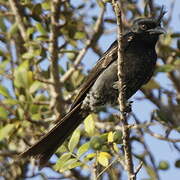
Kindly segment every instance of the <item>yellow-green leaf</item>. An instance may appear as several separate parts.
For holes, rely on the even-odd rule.
[[[108,153],[104,152],[100,152],[97,157],[98,162],[102,165],[102,166],[107,167],[109,163],[109,155],[107,156]]]
[[[69,152],[73,152],[79,141],[80,137],[80,130],[78,129],[76,129],[73,133],[70,140],[68,144],[68,149],[71,151]]]
[[[54,170],[58,170],[61,169],[64,165],[64,163],[70,159],[71,155],[71,153],[65,153],[62,155],[61,156],[58,160],[54,167],[56,169]]]
[[[6,97],[11,98],[10,94],[7,88],[1,85],[0,86],[0,94]]]
[[[89,144],[91,143],[88,142],[80,146],[77,152],[77,156],[80,157],[81,156],[88,151],[89,147]]]
[[[47,32],[41,23],[36,23],[35,25],[37,29],[41,34],[42,35],[46,35],[47,33]]]
[[[108,134],[108,142],[111,143],[113,142],[113,132],[111,130]]]
[[[152,79],[143,87],[148,90],[155,89],[159,89],[160,87],[160,85],[154,80]]]
[[[1,128],[0,129],[0,140],[2,140],[9,137],[10,136],[10,132],[14,129],[14,124],[7,124],[7,125]]]
[[[85,131],[87,132],[89,136],[93,136],[94,135],[95,125],[95,121],[94,123],[96,116],[95,114],[91,114],[85,119],[84,123],[85,127]]]
[[[6,119],[8,115],[8,114],[7,110],[3,107],[0,106],[0,116],[2,119]]]

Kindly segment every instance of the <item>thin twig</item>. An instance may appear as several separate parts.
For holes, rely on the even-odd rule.
[[[119,93],[119,97],[118,99],[121,113],[120,115],[120,119],[122,123],[123,141],[123,145],[125,156],[125,164],[126,170],[128,174],[128,179],[130,180],[134,180],[136,179],[133,168],[133,164],[131,150],[130,141],[129,137],[130,133],[128,126],[126,108],[126,102],[124,94],[124,91],[126,87],[124,85],[123,78],[124,74],[123,72],[124,58],[122,46],[123,28],[122,23],[121,10],[120,5],[118,1],[112,0],[112,3],[117,19],[118,33],[117,31],[118,37],[118,73],[119,89],[120,89]]]
[[[175,143],[180,142],[180,139],[173,139],[165,137],[159,134],[153,132],[149,129],[146,129],[146,133],[147,133],[156,138],[162,140],[169,142]]]
[[[136,129],[139,131],[141,138],[140,140],[143,146],[149,157],[152,164],[153,169],[156,175],[156,179],[159,180],[158,170],[157,169],[155,159],[153,155],[150,150],[150,149],[144,139],[144,131],[143,133],[142,129]],[[132,115],[134,119],[139,126],[140,122],[136,115],[132,113]]]
[[[136,176],[142,167],[143,163],[142,160],[135,170],[134,175],[135,173],[135,177]]]
[[[50,69],[51,67],[50,81],[54,84],[50,86],[50,91],[52,99],[51,102],[51,107],[53,107],[55,111],[56,116],[58,119],[62,117],[63,108],[62,97],[60,90],[61,90],[61,84],[59,80],[60,79],[59,75],[58,54],[58,34],[59,28],[58,28],[60,9],[61,1],[57,0],[53,0],[52,2],[51,0],[51,25],[50,36],[49,41],[50,39],[49,48],[50,57],[49,59],[51,64]]]
[[[21,6],[18,0],[9,0],[9,3],[13,13],[15,17],[15,19],[18,25],[19,30],[24,41],[27,41],[28,39],[26,32],[26,27],[23,20],[24,15],[23,15],[22,11]]]
[[[97,176],[97,179],[99,179],[101,175],[105,172],[106,172],[106,170],[112,166],[114,162],[115,163],[116,162],[118,158],[117,157],[113,160],[111,161],[113,162],[109,163],[109,165],[102,170]]]

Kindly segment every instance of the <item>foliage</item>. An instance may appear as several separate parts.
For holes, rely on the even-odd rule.
[[[20,153],[31,144],[38,140],[42,134],[54,125],[59,116],[63,116],[68,109],[76,94],[76,91],[85,79],[86,75],[82,61],[87,62],[92,60],[83,58],[88,49],[92,50],[92,57],[102,55],[102,46],[99,42],[100,37],[104,38],[108,37],[109,33],[113,35],[112,26],[116,26],[115,15],[106,15],[113,12],[111,11],[107,13],[105,7],[111,8],[110,1],[77,1],[77,3],[63,0],[59,3],[60,12],[58,15],[58,24],[53,24],[52,19],[52,6],[55,1],[45,0],[36,0],[32,1],[28,0],[0,0],[0,162],[0,177],[7,179],[22,179],[28,177],[40,176],[44,179],[48,179],[49,175],[44,171],[38,174],[31,166],[37,166],[30,160],[16,160],[16,155]],[[136,124],[132,125],[131,134],[131,142],[134,160],[136,163],[143,162],[143,168],[146,172],[149,179],[159,179],[159,175],[162,170],[169,171],[169,163],[164,160],[158,162],[152,152],[145,137],[147,134],[164,141],[170,142],[175,151],[180,152],[178,145],[179,139],[171,139],[171,133],[180,131],[180,80],[179,71],[180,69],[179,32],[174,32],[172,28],[165,37],[161,37],[157,50],[159,59],[155,76],[147,85],[142,88],[143,97],[147,98],[150,102],[154,104],[154,109],[149,115],[150,120],[145,121],[134,114],[130,115]],[[88,179],[91,177],[99,177],[103,179],[105,174],[111,179],[120,179],[123,175],[123,145],[121,129],[118,118],[109,114],[108,108],[102,108],[100,109],[107,115],[102,119],[99,113],[89,115],[84,122],[58,150],[55,156],[59,158],[55,164],[50,162],[47,166],[58,173],[60,178],[81,179]],[[139,6],[137,1],[128,0],[130,1],[121,1],[124,16],[128,19],[124,23],[124,28],[128,29],[134,17],[143,16],[142,10]],[[160,125],[166,130],[163,134],[157,134],[152,131],[151,127]],[[158,14],[159,6],[152,1],[148,1],[153,14],[154,15]],[[156,77],[161,74],[171,85],[171,89],[157,79]],[[171,19],[166,17],[163,24],[168,30]],[[178,169],[180,166],[180,159],[175,159],[174,164]],[[143,147],[141,152],[137,151],[135,144],[139,144]],[[144,0],[145,8],[145,14],[148,15],[148,3]],[[19,10],[15,12],[12,6],[13,1]],[[52,43],[57,43],[57,47],[53,47]],[[55,38],[51,38],[54,32]]]

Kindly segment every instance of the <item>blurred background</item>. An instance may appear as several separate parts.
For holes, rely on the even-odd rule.
[[[37,167],[37,162],[32,159],[16,159],[16,156],[36,141],[56,123],[58,118],[64,116],[71,104],[80,86],[85,80],[87,75],[106,49],[113,43],[117,36],[116,31],[116,20],[111,3],[107,0],[62,0],[58,2],[47,0],[0,0],[0,179],[4,180],[15,179],[25,179],[29,180],[42,179],[71,179],[84,180],[88,179],[117,180],[127,180],[127,175],[123,167],[122,134],[118,119],[113,115],[118,113],[118,107],[105,107],[100,109],[98,113],[89,115],[73,134],[57,151],[45,168],[39,171]],[[180,1],[176,0],[121,0],[120,3],[122,8],[124,32],[127,32],[133,21],[140,17],[148,16],[157,17],[163,4],[167,12],[164,17],[162,24],[168,33],[161,37],[156,49],[158,56],[157,67],[152,80],[132,97],[132,112],[129,116],[129,123],[135,125],[131,130],[131,139],[133,162],[136,168],[141,161],[143,165],[137,176],[137,180],[178,180],[180,176],[180,76]],[[58,11],[57,24],[52,23],[53,9]],[[110,137],[113,138],[110,144]],[[55,8],[57,4],[59,8]]]

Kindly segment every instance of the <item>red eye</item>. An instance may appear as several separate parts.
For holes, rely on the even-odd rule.
[[[147,30],[147,26],[145,24],[141,24],[143,25],[140,25],[141,30]]]

